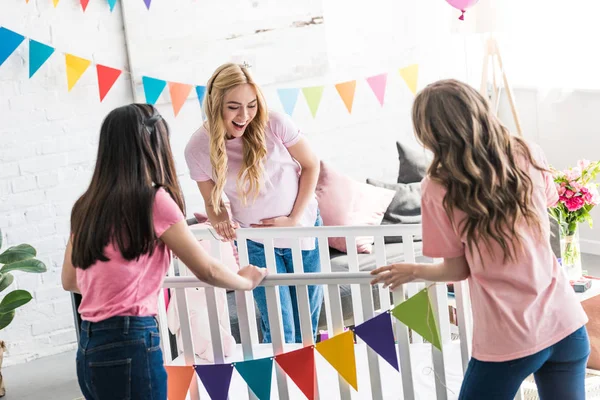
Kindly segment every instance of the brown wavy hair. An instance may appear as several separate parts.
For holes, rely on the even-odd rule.
[[[255,199],[260,191],[264,169],[263,163],[267,153],[265,131],[268,119],[268,114],[265,99],[259,87],[254,81],[248,69],[244,66],[232,63],[228,63],[219,66],[207,83],[207,93],[204,102],[204,108],[208,123],[208,128],[210,148],[210,157],[215,185],[211,194],[211,201],[214,212],[218,215],[220,211],[222,193],[226,182],[228,161],[226,150],[226,131],[223,120],[223,105],[225,94],[234,87],[243,84],[250,84],[255,89],[257,100],[257,113],[241,137],[243,142],[243,159],[237,181],[237,189],[244,205],[247,201],[247,197],[251,196]]]
[[[443,201],[444,208],[452,222],[466,239],[469,252],[475,247],[481,256],[479,243],[483,242],[493,256],[491,240],[497,242],[504,254],[504,260],[515,260],[517,251],[522,250],[522,238],[516,226],[523,221],[541,232],[541,218],[532,207],[532,196],[534,185],[526,170],[519,165],[519,160],[523,158],[540,171],[544,170],[533,158],[527,143],[522,138],[511,135],[507,128],[503,126],[492,111],[487,100],[469,85],[455,80],[441,80],[428,86],[417,95],[412,110],[413,125],[416,137],[434,156],[428,171],[430,178],[444,186],[447,191]],[[466,214],[464,221],[454,221],[453,210],[460,210]]]

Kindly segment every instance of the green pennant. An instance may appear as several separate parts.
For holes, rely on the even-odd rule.
[[[425,289],[396,306],[392,311],[392,315],[411,329],[416,332],[441,351],[441,339],[435,318],[434,313],[428,294],[427,289]]]
[[[318,86],[314,87],[308,87],[301,89],[305,97],[313,118],[316,117],[316,114],[321,101],[324,88],[324,86]]]

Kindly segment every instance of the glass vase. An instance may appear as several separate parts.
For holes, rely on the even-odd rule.
[[[566,233],[561,232],[560,244],[561,256],[561,263],[570,280],[579,280],[582,276],[582,269],[580,245],[579,234],[579,229],[574,229],[576,230]]]

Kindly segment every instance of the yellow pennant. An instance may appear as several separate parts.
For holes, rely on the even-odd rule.
[[[399,72],[401,76],[413,94],[416,94],[417,90],[419,68],[418,64],[414,64],[400,69]]]
[[[86,59],[75,56],[71,54],[66,54],[65,56],[68,86],[69,92],[73,88],[80,78],[90,65],[91,61]]]
[[[343,333],[316,344],[315,348],[337,371],[354,389],[358,391],[354,344],[354,336],[352,331],[347,331]]]
[[[56,8],[59,2],[59,0],[53,0],[53,4],[55,8]]]

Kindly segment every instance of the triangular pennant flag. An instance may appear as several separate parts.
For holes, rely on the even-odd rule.
[[[204,385],[207,392],[212,400],[227,400],[233,371],[233,365],[229,364],[211,364],[207,365],[194,365],[195,370]]]
[[[149,11],[150,8],[151,2],[153,0],[144,0],[144,2],[146,6],[146,7]]]
[[[54,9],[55,8],[56,8],[59,2],[59,0],[53,0]]]
[[[89,1],[90,0],[80,0],[80,3],[84,12],[86,11]]]
[[[183,105],[187,99],[192,88],[192,85],[185,84],[172,82],[168,82],[169,90],[174,111],[174,115],[177,116]]]
[[[95,67],[97,67],[97,71],[99,91],[100,101],[102,102],[107,93],[108,93],[122,72],[121,70],[105,66],[99,64]]]
[[[254,394],[259,400],[269,400],[271,392],[272,370],[273,361],[270,357],[266,358],[235,363],[235,368],[242,377]]]
[[[413,94],[416,94],[418,81],[418,64],[414,64],[407,67],[399,69],[399,73]]]
[[[200,105],[201,109],[203,107],[203,103],[206,90],[206,86],[196,86],[196,92]]]
[[[299,93],[299,88],[286,88],[284,89],[278,89],[278,94],[284,110],[288,115],[292,116],[294,110],[296,105]]]
[[[54,48],[45,44],[29,39],[29,78],[31,78],[48,59],[54,52],[55,50]]]
[[[116,4],[117,0],[108,0],[108,2],[110,9],[111,13],[113,11]]]
[[[322,97],[324,86],[319,86],[315,87],[311,87],[303,88],[302,90],[308,104],[310,110],[314,118],[316,115]]]
[[[397,370],[399,371],[395,342],[392,325],[391,317],[389,312],[385,312],[375,317],[370,319],[355,327],[354,332],[369,346],[378,354]]]
[[[311,346],[275,356],[275,360],[309,400],[314,400],[315,396],[315,369],[314,348]]]
[[[421,335],[425,339],[430,342],[434,346],[441,350],[441,340],[427,290],[426,288],[403,302],[399,304],[392,310],[392,314],[409,328]]]
[[[146,102],[150,104],[154,105],[160,96],[165,87],[167,82],[163,80],[143,76],[142,78]]]
[[[15,51],[24,40],[24,36],[23,36],[4,27],[0,27],[0,67],[9,56]]]
[[[75,85],[89,66],[91,61],[86,59],[75,56],[71,54],[66,54],[65,57],[67,74],[68,86],[69,92]]]
[[[167,396],[168,400],[185,400],[191,383],[194,372],[194,368],[191,366],[165,366],[168,378],[167,383]]]
[[[345,82],[344,83],[336,84],[335,87],[347,108],[349,113],[351,113],[355,93],[356,85],[356,80]]]
[[[381,105],[383,106],[384,102],[385,93],[387,78],[387,73],[383,73],[378,75],[367,78],[367,82],[371,88]]]
[[[354,337],[352,331],[347,331],[317,344],[315,348],[337,371],[354,389],[358,391],[357,384],[357,380],[354,345]]]

